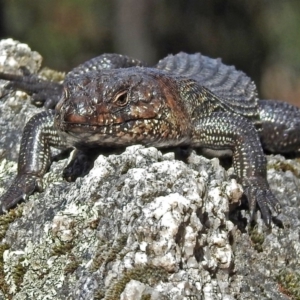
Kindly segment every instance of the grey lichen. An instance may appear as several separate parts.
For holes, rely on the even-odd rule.
[[[288,299],[286,281],[294,284],[299,267],[300,247],[299,237],[300,233],[299,208],[300,199],[299,163],[294,160],[286,160],[281,156],[269,156],[268,178],[271,186],[282,204],[282,213],[279,217],[286,227],[282,228],[273,225],[271,230],[266,228],[258,212],[255,219],[257,225],[251,228],[249,211],[236,211],[229,220],[230,207],[238,206],[241,202],[242,188],[234,179],[229,179],[233,169],[226,171],[219,163],[218,159],[209,160],[193,152],[186,163],[176,160],[172,152],[164,154],[152,147],[147,148],[137,145],[128,148],[119,155],[99,156],[91,172],[83,178],[79,178],[73,183],[64,182],[61,176],[66,160],[54,162],[44,179],[44,193],[36,193],[15,209],[0,217],[0,299],[163,299]],[[13,92],[6,95],[0,103],[0,193],[4,192],[16,172],[16,164],[21,128],[29,117],[41,109],[32,106],[26,94]],[[37,54],[30,51],[29,47],[11,40],[0,41],[0,64],[3,71],[19,73],[18,68],[23,65],[25,55],[30,71],[38,72]],[[1,93],[6,82],[0,82]],[[281,272],[288,268],[290,276]]]

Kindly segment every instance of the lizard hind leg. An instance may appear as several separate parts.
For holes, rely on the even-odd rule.
[[[210,148],[214,150],[232,150],[233,156],[233,164],[238,180],[243,186],[244,192],[247,197],[252,218],[257,205],[259,206],[264,220],[267,225],[270,225],[273,216],[277,215],[280,210],[280,204],[270,189],[266,176],[266,159],[262,149],[256,129],[250,121],[240,116],[225,112],[214,112],[207,116],[201,118],[194,123],[195,129],[193,137],[193,147]]]
[[[259,113],[262,127],[259,133],[263,149],[272,153],[291,154],[300,154],[300,108],[294,106],[285,102],[270,100],[259,100]]]
[[[50,81],[41,79],[35,74],[31,74],[26,68],[22,68],[23,75],[8,74],[0,72],[0,79],[10,81],[5,88],[7,90],[21,90],[32,96],[32,103],[37,106],[44,106],[50,109],[54,109],[60,98],[62,93],[63,88],[62,84],[55,82]],[[8,93],[3,93],[2,97],[6,95]]]

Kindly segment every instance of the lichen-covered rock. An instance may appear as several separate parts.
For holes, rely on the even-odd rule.
[[[248,211],[241,210],[231,213],[229,208],[239,205],[241,201],[242,189],[230,175],[233,169],[224,170],[217,159],[209,160],[192,152],[188,164],[175,160],[173,152],[162,154],[159,150],[136,145],[129,147],[119,155],[99,156],[94,167],[88,175],[71,183],[64,182],[61,176],[66,160],[53,163],[44,180],[44,192],[32,195],[24,203],[0,218],[0,299],[206,299],[290,299],[288,294],[299,300],[300,294],[299,273],[300,241],[299,222],[300,163],[295,160],[287,160],[280,156],[270,156],[268,173],[270,185],[283,205],[283,213],[279,216],[285,226],[281,228],[275,225],[270,229],[266,228],[258,212],[255,226],[250,227]],[[15,119],[24,120],[39,110],[31,105],[28,97],[21,93],[10,93],[1,100],[0,124],[6,124],[1,129],[0,194],[4,191],[16,172],[16,161],[20,131],[16,131]],[[8,68],[4,56],[21,58],[23,52],[19,50],[20,44],[11,40],[0,41],[0,68],[8,72],[17,71],[18,64],[14,65],[15,70]],[[37,54],[26,48],[26,58],[31,52],[32,60],[36,61]],[[13,102],[20,108],[17,112],[10,108]],[[0,91],[5,83],[1,82]],[[8,54],[4,49],[11,49]]]
[[[10,93],[10,95],[15,95],[15,97],[8,97],[0,100],[0,158],[7,158],[16,161],[18,157],[16,148],[19,146],[21,135],[25,122],[27,122],[32,115],[36,114],[39,110],[31,105],[27,94],[23,92],[18,91]],[[40,69],[42,61],[41,55],[31,49],[25,44],[9,39],[0,41],[0,72],[5,72],[15,74],[22,74],[21,67],[26,67],[31,72],[35,73]],[[4,88],[7,82],[0,80],[0,98],[9,93]]]

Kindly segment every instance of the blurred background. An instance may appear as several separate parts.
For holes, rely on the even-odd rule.
[[[106,52],[122,53],[143,60],[151,65],[168,54],[183,51],[191,53],[198,52],[211,57],[221,57],[224,63],[234,65],[251,76],[258,86],[261,98],[281,99],[300,106],[300,0],[253,0],[249,1],[235,0],[94,0],[41,0],[37,1],[27,0],[0,0],[0,38],[11,37],[27,44],[33,49],[41,53],[44,58],[44,66],[63,71],[67,71],[85,60]]]

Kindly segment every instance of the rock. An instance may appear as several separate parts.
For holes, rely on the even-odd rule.
[[[188,164],[175,160],[173,152],[163,154],[157,149],[135,145],[127,148],[121,155],[98,156],[94,167],[88,175],[71,183],[62,180],[62,171],[68,160],[54,162],[44,180],[44,192],[34,194],[15,209],[0,217],[0,299],[206,299],[289,299],[288,294],[299,298],[300,288],[299,281],[300,233],[299,219],[300,165],[297,160],[288,160],[278,155],[269,157],[268,174],[270,185],[284,206],[280,218],[286,227],[282,228],[274,224],[271,229],[266,228],[258,211],[255,228],[249,225],[249,213],[243,210],[230,211],[230,207],[238,205],[241,201],[242,187],[229,177],[233,170],[226,171],[219,163],[218,159],[209,160],[192,152]],[[1,132],[0,191],[1,195],[16,173],[16,162],[22,125],[29,117],[42,109],[34,107],[23,92],[7,92],[1,100],[0,128]],[[17,72],[26,57],[26,66],[33,66],[40,56],[24,45],[12,40],[2,40],[0,44],[0,68],[7,72]],[[41,63],[38,63],[31,71],[37,72]],[[0,88],[1,93],[6,82],[1,81]],[[15,59],[13,67],[6,62]]]

